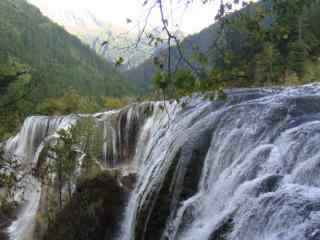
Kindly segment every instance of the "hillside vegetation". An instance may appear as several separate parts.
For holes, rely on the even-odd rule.
[[[6,130],[13,128],[27,115],[36,113],[43,114],[48,106],[40,106],[44,104],[48,105],[47,101],[52,102],[54,98],[66,95],[66,91],[77,97],[86,98],[80,102],[86,103],[96,101],[105,96],[119,97],[131,95],[135,89],[119,74],[112,64],[108,63],[87,46],[81,43],[79,39],[67,33],[64,29],[43,16],[37,8],[22,0],[0,0],[0,88],[1,96],[0,100],[1,114],[0,118],[2,127],[6,126]],[[83,109],[73,109],[77,111]]]
[[[2,0],[0,3],[0,30],[1,34],[0,43],[0,52],[1,56],[8,56],[16,58],[21,62],[30,65],[35,73],[35,81],[41,81],[41,93],[38,97],[56,96],[61,94],[64,88],[71,86],[83,94],[92,96],[107,95],[127,95],[130,91],[128,85],[114,69],[111,65],[107,63],[86,46],[81,43],[77,38],[71,35],[42,15],[38,9],[21,0]],[[36,75],[42,75],[38,78]]]
[[[229,87],[277,85],[284,85],[309,82],[320,79],[314,79],[318,74],[316,70],[319,64],[320,48],[320,37],[318,25],[320,18],[320,4],[318,0],[304,1],[291,1],[263,0],[259,3],[250,4],[242,10],[229,15],[197,34],[188,37],[180,43],[183,54],[194,66],[202,71],[199,81],[210,78],[224,87]],[[127,72],[127,77],[136,82],[142,89],[152,89],[152,78],[159,70],[159,66],[154,64],[155,60],[162,61],[163,70],[167,71],[168,64],[167,60],[168,50],[163,50],[156,58],[149,59],[139,66]],[[176,47],[171,48],[171,69],[174,73],[178,69],[187,68],[187,65],[183,62]]]

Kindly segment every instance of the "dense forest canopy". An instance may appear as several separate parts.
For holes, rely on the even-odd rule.
[[[89,102],[91,97],[95,101],[106,96],[118,97],[123,96],[130,96],[134,91],[133,86],[120,75],[115,67],[100,57],[92,50],[75,37],[67,33],[64,29],[43,16],[38,9],[22,0],[1,0],[0,5],[0,78],[1,106],[6,107],[1,109],[1,128],[6,127],[1,131],[8,131],[16,126],[16,122],[20,122],[27,115],[39,113],[48,114],[47,107],[42,105],[47,105],[47,98],[52,104],[52,99],[63,96],[68,89],[76,96],[87,97],[81,102]],[[76,111],[85,111],[85,109],[72,109]]]
[[[195,35],[188,37],[178,44],[173,44],[170,50],[165,50],[136,68],[131,70],[127,73],[133,80],[137,81],[140,87],[147,89],[152,87],[152,78],[159,70],[159,64],[153,64],[160,61],[164,71],[170,70],[174,72],[187,68],[197,75],[198,83],[204,82],[203,90],[207,90],[211,87],[216,88],[218,84],[225,87],[254,86],[284,84],[294,84],[316,80],[318,75],[316,66],[319,54],[319,34],[316,26],[319,21],[320,1],[280,1],[264,0],[257,3],[247,3],[242,10],[234,12],[229,10],[233,8],[232,1],[227,1],[222,5],[215,24]],[[181,57],[181,51],[189,62],[184,61]],[[165,80],[158,76],[156,80]],[[190,62],[193,66],[190,70]],[[164,11],[164,15],[169,14]]]

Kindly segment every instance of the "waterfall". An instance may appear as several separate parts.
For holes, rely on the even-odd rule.
[[[151,103],[144,103],[146,104],[134,105],[118,111],[113,111],[88,115],[82,114],[58,117],[34,116],[26,119],[19,133],[5,142],[5,154],[9,157],[13,157],[19,159],[26,172],[30,172],[37,167],[38,159],[44,147],[54,139],[58,137],[58,131],[62,129],[67,129],[72,125],[85,119],[90,118],[94,120],[93,125],[103,132],[103,140],[101,144],[101,165],[106,168],[112,168],[125,166],[129,172],[136,168],[133,163],[134,153],[136,149],[135,145],[139,136],[139,130],[142,126],[147,116],[152,115],[154,105]],[[39,207],[41,196],[41,185],[35,177],[29,175],[23,182],[23,188],[20,192],[16,193],[19,202],[23,202],[22,208],[19,212],[18,217],[11,225],[8,230],[10,240],[28,240],[34,238],[33,234],[35,225],[35,220]],[[79,161],[82,162],[86,155],[80,154]],[[77,146],[78,151],[81,153],[81,146]]]
[[[28,117],[25,121],[20,132],[14,137],[8,140],[6,143],[5,149],[6,153],[20,160],[26,171],[31,171],[36,166],[39,155],[47,139],[53,136],[59,129],[66,128],[76,120],[71,117],[55,117],[51,118],[38,116],[40,117]],[[25,187],[23,197],[23,201],[24,203],[22,208],[19,212],[18,218],[11,225],[8,230],[10,240],[18,240],[33,239],[33,232],[35,221],[41,194],[41,187],[38,181],[33,176],[29,176],[25,179],[23,179]],[[21,194],[17,194],[18,198]]]
[[[312,84],[303,86],[273,89],[240,89],[227,91],[228,98],[224,101],[210,101],[201,95],[185,98],[177,102],[157,102],[136,104],[120,110],[92,115],[104,136],[101,145],[101,164],[106,168],[122,167],[138,172],[138,180],[135,188],[131,193],[126,207],[123,211],[122,219],[116,240],[312,240],[320,240],[320,84]],[[56,132],[58,128],[70,124],[74,118],[69,116],[60,118],[40,117],[28,118],[18,135],[7,142],[7,149],[11,149],[15,154],[24,156],[28,164],[37,162],[37,152],[45,140]],[[25,206],[26,214],[22,211],[9,230],[12,240],[22,240],[37,211],[38,194],[34,191],[30,197],[33,201]]]
[[[196,98],[192,99],[183,108],[181,103],[177,108],[170,110],[171,120],[166,130],[154,122],[156,134],[149,138],[149,142],[144,146],[155,146],[146,149],[139,169],[140,178],[125,211],[122,227],[118,239],[125,240],[161,239],[206,240],[226,239],[235,240],[267,240],[320,239],[320,191],[319,187],[320,159],[320,104],[319,85],[309,85],[301,87],[280,89],[249,89],[229,91],[227,102],[210,102]]]

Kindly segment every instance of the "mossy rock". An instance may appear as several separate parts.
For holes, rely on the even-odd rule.
[[[10,225],[16,218],[18,210],[19,210],[19,206],[17,202],[10,202],[0,207],[0,238],[1,240],[5,240],[9,239],[7,231],[7,229]]]
[[[78,186],[71,200],[57,215],[54,223],[50,225],[44,236],[44,240],[98,240],[104,240],[111,239],[116,233],[120,223],[121,217],[127,201],[127,191],[120,187],[114,172],[104,171],[94,178],[81,182]]]

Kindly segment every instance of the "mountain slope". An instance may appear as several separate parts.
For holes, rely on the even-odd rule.
[[[188,60],[195,67],[199,66],[199,56],[197,61],[197,55],[206,57],[207,66],[217,66],[221,67],[223,64],[226,52],[232,52],[239,56],[247,55],[247,50],[244,46],[246,41],[246,33],[232,24],[229,25],[224,23],[226,21],[218,21],[196,34],[186,37],[180,44],[184,58]],[[153,63],[153,59],[148,59],[142,64],[130,70],[125,73],[128,78],[139,85],[139,87],[147,90],[151,88],[152,83],[152,79],[157,70]],[[251,4],[226,16],[226,20],[230,22],[241,18],[241,15],[249,16],[255,12],[257,8],[270,9],[272,0],[266,0],[264,1],[259,1],[256,3]],[[175,69],[188,67],[186,63],[182,60],[179,52],[176,47],[172,47],[171,52],[171,67],[175,72]],[[162,60],[164,66],[168,66],[167,61],[168,49],[163,49],[156,57]],[[262,21],[265,26],[270,25],[271,18],[268,18]]]
[[[208,58],[204,62],[208,63],[206,67],[210,68],[214,67],[224,73],[219,80],[230,87],[249,86],[256,85],[293,83],[295,81],[310,81],[309,77],[318,80],[318,76],[314,78],[312,71],[306,69],[306,65],[311,61],[317,63],[320,50],[320,41],[318,28],[320,7],[319,1],[315,1],[311,6],[305,5],[299,16],[298,14],[286,14],[282,8],[293,11],[293,6],[282,6],[277,4],[278,12],[272,7],[277,1],[267,0],[251,4],[229,15],[226,20],[233,23],[224,25],[223,31],[221,31],[221,22],[217,22],[199,33],[186,38],[180,44],[185,57],[196,66],[198,64],[195,58],[197,51]],[[151,87],[151,80],[157,70],[153,63],[153,59],[149,59],[141,65],[127,72],[127,77],[138,84],[141,88],[148,89]],[[177,48],[173,47],[171,53],[171,68],[174,69],[178,67],[182,68],[187,66],[181,59]],[[168,50],[163,50],[157,57],[161,60],[165,69],[168,64],[167,58]],[[267,15],[260,19],[259,12],[266,10]],[[281,39],[281,31],[278,29],[285,29],[286,32]],[[289,1],[284,1],[284,3],[289,3]]]
[[[44,17],[38,9],[22,0],[0,0],[0,56],[2,59],[9,56],[13,57],[22,63],[27,64],[32,68],[33,81],[37,87],[33,94],[32,99],[35,103],[47,97],[61,96],[66,88],[72,87],[79,91],[81,94],[89,96],[102,96],[109,95],[118,96],[130,94],[132,92],[132,88],[111,65],[104,60],[88,47],[82,44],[80,40],[66,32],[63,28],[52,22],[46,17]]]
[[[31,0],[27,0],[31,3],[38,7],[42,13],[53,21],[62,26],[70,33],[78,37],[86,44],[87,44],[99,54],[111,62],[115,62],[121,55],[126,61],[122,68],[123,69],[127,69],[131,67],[135,67],[153,54],[154,48],[148,45],[148,40],[143,38],[138,48],[131,47],[135,45],[135,44],[138,37],[134,30],[130,29],[126,24],[119,25],[109,22],[94,12],[87,9],[72,9],[68,6],[57,6],[53,4],[49,7],[47,3],[43,1]],[[102,46],[103,42],[109,43]]]
[[[218,32],[220,28],[218,23],[216,23],[196,34],[187,37],[181,42],[181,46],[183,50],[184,55],[188,58],[192,56],[193,48],[196,46],[199,52],[208,53],[211,45],[214,42],[218,35]],[[151,86],[151,81],[157,69],[153,62],[153,59],[148,59],[138,66],[124,73],[132,82],[135,82],[141,89],[148,90]],[[173,67],[178,66],[184,66],[179,59],[179,54],[175,46],[174,48],[173,46],[171,54],[172,56]],[[166,59],[168,49],[163,49],[157,53],[155,56],[161,59]]]

